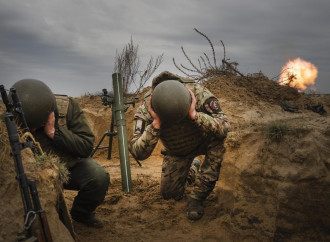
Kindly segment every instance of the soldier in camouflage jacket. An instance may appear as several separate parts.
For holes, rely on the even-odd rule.
[[[188,116],[179,123],[168,125],[162,123],[157,115],[151,107],[151,92],[146,94],[143,102],[134,117],[134,133],[130,145],[130,150],[136,158],[142,160],[149,157],[154,149],[158,141],[161,140],[165,148],[162,152],[164,158],[162,167],[161,186],[161,194],[166,199],[173,198],[177,200],[181,199],[185,190],[185,186],[192,162],[197,155],[205,155],[205,158],[201,166],[200,171],[196,174],[194,188],[189,197],[187,211],[187,216],[189,219],[196,220],[201,218],[203,214],[203,202],[213,189],[218,178],[223,155],[225,151],[223,144],[225,138],[230,127],[230,123],[227,117],[221,109],[218,99],[208,90],[204,87],[188,79],[180,77],[168,72],[163,72],[153,79],[152,90],[160,83],[167,80],[176,80],[182,82],[189,91],[192,98],[192,102]]]

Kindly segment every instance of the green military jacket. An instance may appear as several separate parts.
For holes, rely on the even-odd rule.
[[[57,108],[55,111],[55,134],[53,140],[49,139],[43,132],[43,128],[37,129],[35,136],[40,143],[44,151],[53,153],[60,157],[61,160],[66,163],[68,167],[72,167],[83,158],[89,157],[92,151],[95,138],[87,119],[77,102],[71,98],[61,95],[56,95]]]
[[[176,80],[181,82],[194,93],[196,100],[196,119],[193,121],[187,117],[178,124],[171,125],[170,127],[167,127],[162,124],[160,130],[154,129],[152,125],[153,120],[148,110],[148,105],[150,98],[151,91],[145,95],[144,100],[134,117],[133,126],[134,133],[129,147],[132,154],[138,159],[142,160],[149,157],[160,139],[168,153],[173,155],[184,156],[195,149],[204,142],[211,137],[219,138],[223,139],[226,135],[230,127],[230,123],[227,117],[222,110],[218,99],[207,89],[191,80],[177,76],[168,72],[164,72],[153,79],[153,88],[162,81],[171,80]]]

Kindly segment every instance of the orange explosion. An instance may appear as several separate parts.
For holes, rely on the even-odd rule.
[[[281,74],[279,80],[279,84],[284,85],[288,85],[292,87],[296,88],[300,91],[304,90],[309,86],[314,84],[318,74],[318,71],[316,67],[311,63],[301,59],[302,58],[297,58],[293,60],[289,60],[282,68]]]

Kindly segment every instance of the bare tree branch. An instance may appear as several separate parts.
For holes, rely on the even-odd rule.
[[[190,64],[194,68],[189,68],[181,64],[178,66],[173,57],[173,62],[176,68],[187,76],[199,82],[202,82],[210,78],[222,76],[233,76],[238,75],[242,76],[247,79],[249,78],[237,70],[238,62],[231,62],[227,61],[226,56],[226,51],[225,46],[222,40],[220,40],[223,48],[224,54],[222,61],[220,66],[217,66],[216,63],[215,51],[213,45],[211,41],[205,34],[194,28],[196,32],[206,38],[210,45],[212,51],[214,66],[211,63],[210,59],[207,54],[203,51],[203,55],[198,58],[199,68],[193,63],[187,54],[182,46],[181,48],[184,55]],[[197,74],[191,74],[188,72],[195,73]],[[202,65],[203,62],[204,68]]]
[[[186,75],[189,76],[190,76],[190,75],[183,71],[176,63],[174,58],[173,57],[173,62],[176,68]]]
[[[210,62],[209,58],[205,52],[203,53],[206,58],[208,62],[209,66],[211,69],[216,69],[216,67],[214,68],[213,67]]]
[[[226,53],[225,46],[222,40],[220,40],[221,43],[223,47],[224,52],[223,59],[226,60]]]
[[[198,72],[197,71],[190,69],[181,64],[180,65],[181,67],[188,71],[194,72]]]
[[[200,57],[202,60],[206,71],[207,67],[206,62],[205,61],[203,57],[204,56],[200,56]]]
[[[138,52],[139,46],[133,43],[133,39],[131,36],[131,41],[124,47],[121,53],[116,52],[115,63],[114,71],[122,74],[123,80],[123,89],[124,93],[128,93],[130,90],[134,93],[141,91],[144,86],[152,75],[163,61],[163,53],[155,59],[151,56],[149,60],[146,68],[142,71],[140,69],[140,58]]]
[[[212,43],[208,37],[203,33],[199,31],[195,28],[194,29],[195,31],[207,39],[212,49],[212,51],[214,62],[215,67],[216,65],[216,60],[214,48]]]
[[[192,62],[184,50],[184,49],[185,48],[181,47],[183,53],[186,58],[195,69],[198,73],[202,74],[201,70],[198,69]]]

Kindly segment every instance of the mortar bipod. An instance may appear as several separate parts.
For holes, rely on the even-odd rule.
[[[114,118],[113,112],[112,112],[111,119],[110,130],[106,131],[98,143],[93,149],[91,156],[92,157],[98,149],[108,149],[108,154],[107,159],[110,160],[111,158],[113,139],[114,136],[117,136],[118,132],[114,130],[115,123]],[[109,108],[113,111],[112,108],[114,103],[114,99],[109,95],[107,89],[102,89],[103,94],[101,96],[102,104],[105,106],[109,106]],[[139,98],[135,97],[131,100],[125,100],[124,104],[130,104],[134,107],[135,107],[135,103],[138,99]],[[100,146],[104,139],[104,138],[108,136],[109,138],[109,145],[107,146]],[[136,158],[133,154],[131,154],[141,168],[143,166]],[[126,112],[128,110],[128,106],[126,106],[124,111]]]

